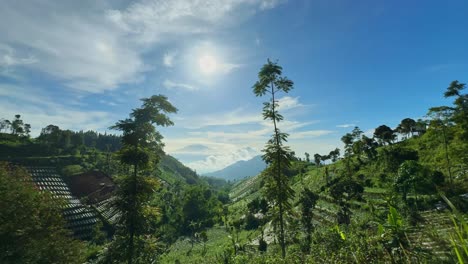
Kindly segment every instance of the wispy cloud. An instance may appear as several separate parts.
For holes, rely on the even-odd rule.
[[[193,129],[198,129],[207,127],[212,126],[225,126],[247,124],[258,123],[262,121],[263,119],[260,113],[252,113],[245,110],[245,109],[241,107],[227,112],[222,112],[211,114],[207,114],[192,116],[189,118],[180,121],[176,124],[184,128]]]
[[[279,104],[278,110],[282,110],[283,111],[296,108],[303,107],[304,105],[300,103],[299,102],[299,97],[295,97],[285,96],[278,100],[278,106]]]
[[[335,132],[336,131],[326,130],[308,130],[310,131],[305,131],[297,132],[297,131],[290,135],[289,139],[298,139],[307,138],[318,137],[331,134]]]
[[[37,62],[37,60],[34,56],[30,55],[23,57],[17,55],[15,50],[9,46],[0,43],[0,68],[5,67],[10,67],[24,65],[32,64]]]
[[[218,170],[226,167],[240,160],[248,160],[260,154],[261,153],[250,147],[246,147],[244,148],[239,148],[234,151],[217,155],[211,155],[202,160],[187,163],[188,166],[200,173],[204,173]]]
[[[111,101],[105,100],[100,100],[99,103],[104,104],[110,106],[117,106],[117,103]]]
[[[262,10],[269,9],[273,8],[281,3],[287,1],[285,0],[262,0],[260,6],[260,7]]]
[[[219,68],[222,73],[227,74],[238,68],[242,67],[242,65],[240,64],[227,63],[223,63],[217,66],[219,67]]]
[[[170,80],[166,79],[163,83],[163,86],[168,89],[183,88],[181,89],[190,90],[196,90],[198,89],[194,86],[188,84],[176,82],[174,82]]]
[[[349,123],[351,124],[344,124],[338,125],[335,127],[342,128],[347,128],[354,127],[357,125],[355,124]]]
[[[9,85],[0,85],[0,113],[2,114],[1,118],[11,119],[15,114],[20,114],[24,122],[32,125],[32,136],[38,136],[42,128],[50,124],[57,125],[63,129],[82,130],[90,130],[105,131],[116,119],[111,113],[102,111],[84,110],[80,108],[71,107],[64,102],[62,104],[54,101],[54,99],[24,87]],[[17,108],[19,104],[22,108]],[[27,92],[28,96],[24,96]]]
[[[105,91],[118,89],[122,84],[138,83],[144,81],[146,73],[154,68],[154,62],[145,61],[144,54],[161,44],[176,40],[180,37],[215,31],[228,25],[238,23],[239,15],[252,15],[256,12],[242,12],[246,10],[260,10],[276,6],[280,2],[255,0],[201,1],[179,0],[164,1],[160,0],[144,0],[134,1],[126,6],[112,7],[113,2],[87,1],[86,4],[71,2],[58,3],[49,0],[34,2],[17,0],[19,1],[0,1],[0,32],[8,32],[8,34],[0,34],[0,43],[8,43],[10,48],[0,50],[0,66],[24,66],[47,75],[56,80],[62,85],[87,93],[101,93]],[[174,56],[168,53],[163,62],[166,66],[174,65]],[[223,70],[228,72],[240,67],[236,64],[225,64]],[[46,16],[30,14],[54,14]],[[28,55],[23,55],[27,51]]]
[[[124,10],[108,10],[107,15],[108,19],[128,34],[131,34],[139,43],[152,43],[159,42],[171,37],[173,35],[206,33],[223,26],[226,22],[230,22],[230,18],[234,20],[235,15],[247,10],[251,11],[257,9],[261,10],[270,9],[280,4],[280,1],[272,0],[236,0],[214,1],[207,0],[203,1],[177,0],[166,1],[156,0],[142,0],[133,3]]]
[[[168,52],[163,55],[163,62],[164,66],[169,67],[169,68],[174,66],[174,61],[177,54],[177,52],[173,51],[169,52]]]

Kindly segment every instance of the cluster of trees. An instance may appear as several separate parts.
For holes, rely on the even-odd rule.
[[[13,120],[11,121],[7,119],[0,119],[0,133],[6,133],[11,132],[9,133],[16,136],[25,137],[29,137],[29,135],[31,131],[31,125],[27,123],[24,123],[22,119],[21,120],[21,115],[17,114]]]
[[[63,130],[55,125],[49,125],[42,129],[37,141],[38,143],[46,146],[51,152],[60,151],[67,153],[72,153],[77,151],[75,150],[82,150],[86,148],[95,148],[101,151],[112,152],[118,150],[121,146],[121,137],[116,135],[104,133],[104,134],[93,131],[81,131],[77,132],[69,130]]]
[[[314,162],[316,166],[319,166],[323,163],[321,162],[326,162],[327,160],[331,160],[331,162],[336,162],[338,159],[340,155],[340,150],[341,149],[337,148],[336,149],[329,152],[329,154],[321,155],[318,153],[314,154]],[[305,154],[307,163],[308,162],[310,162],[310,154],[306,152]]]
[[[36,138],[37,142],[51,147],[55,149],[65,149],[65,150],[82,146],[95,148],[102,151],[109,151],[114,152],[121,148],[121,140],[120,136],[104,133],[104,134],[93,131],[81,131],[77,132],[69,130],[63,130],[55,125],[51,124],[41,129],[40,135]],[[23,121],[18,113],[12,121],[4,118],[0,119],[0,133],[9,134],[20,137],[30,137],[31,125]]]
[[[93,131],[74,131],[61,129],[57,126],[52,124],[42,128],[40,135],[34,139],[30,139],[31,125],[26,123],[21,119],[21,115],[17,114],[12,121],[5,119],[0,119],[0,133],[3,133],[1,139],[13,142],[22,142],[29,151],[31,155],[40,155],[44,156],[51,155],[78,154],[84,154],[90,149],[94,149],[105,152],[114,152],[121,148],[121,136],[104,133],[104,134]]]
[[[222,224],[223,205],[229,201],[227,194],[220,191],[216,191],[205,185],[198,184],[196,185],[189,185],[175,184],[162,189],[154,199],[152,203],[158,206],[161,212],[161,217],[157,224],[158,229],[157,233],[160,240],[169,245],[176,241],[179,236],[186,236],[195,239],[197,235],[216,224]]]

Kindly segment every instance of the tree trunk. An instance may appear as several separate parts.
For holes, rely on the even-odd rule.
[[[132,213],[130,217],[129,232],[130,237],[129,238],[129,245],[128,260],[128,264],[132,264],[133,262],[134,250],[134,244],[135,224],[135,216],[136,212],[135,211],[136,202],[137,182],[137,165],[135,162],[134,167],[132,185],[132,199],[131,204],[132,202],[132,207],[131,209]]]
[[[280,244],[282,252],[282,258],[284,259],[286,255],[285,235],[284,232],[284,222],[283,217],[284,211],[281,194],[283,188],[281,178],[281,160],[280,153],[281,152],[277,151],[277,177],[276,177],[278,192],[278,199],[277,197],[279,209],[280,232]],[[279,141],[279,135],[276,122],[276,117],[274,113],[275,111],[275,97],[274,84],[272,83],[271,85],[272,103],[273,121],[274,125],[275,139],[277,148],[279,149],[280,142]]]
[[[448,145],[445,126],[444,124],[442,128],[443,133],[444,145],[445,149],[445,153],[448,170],[449,176],[449,181],[451,185],[453,184],[453,180],[452,177],[450,161],[448,151]]]

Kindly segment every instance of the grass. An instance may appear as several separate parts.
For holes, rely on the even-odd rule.
[[[207,230],[207,234],[208,240],[205,245],[205,252],[204,250],[204,246],[202,242],[194,243],[193,250],[190,240],[185,237],[180,239],[170,247],[170,249],[167,253],[163,254],[160,260],[160,263],[220,263],[223,255],[227,251],[231,250],[233,248],[232,244],[231,235],[224,226],[216,226]],[[257,231],[253,232],[244,230],[239,232],[238,236],[240,244],[247,244],[252,239],[258,236],[259,232]]]

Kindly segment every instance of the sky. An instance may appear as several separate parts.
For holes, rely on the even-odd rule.
[[[442,96],[452,79],[468,83],[468,1],[443,1],[421,0],[410,1],[330,0],[172,0],[168,1],[158,0],[1,0],[0,5],[0,118],[13,119],[15,114],[20,114],[25,123],[31,123],[33,136],[37,136],[42,128],[50,124],[58,125],[61,129],[107,131],[118,120],[126,118],[132,109],[141,106],[139,99],[162,93],[178,108],[178,113],[171,116],[175,126],[159,129],[164,137],[165,151],[200,173],[218,170],[239,160],[246,160],[260,154],[272,131],[272,125],[261,118],[262,104],[268,97],[256,97],[251,90],[260,68],[269,58],[283,67],[283,74],[294,82],[294,90],[279,96],[280,111],[286,119],[279,124],[280,129],[290,134],[288,143],[300,158],[307,152],[324,154],[337,147],[342,147],[340,137],[357,126],[370,135],[377,126],[384,124],[394,128],[404,117],[423,118],[429,107],[451,103]]]

